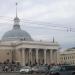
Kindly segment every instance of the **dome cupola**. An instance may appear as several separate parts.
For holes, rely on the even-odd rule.
[[[16,16],[14,19],[14,24],[13,28],[15,29],[19,29],[20,27],[19,22],[20,24],[20,19]]]

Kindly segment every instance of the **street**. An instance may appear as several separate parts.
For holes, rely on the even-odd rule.
[[[43,74],[36,73],[30,74],[20,74],[18,71],[17,73],[13,72],[0,72],[0,75],[45,75]]]

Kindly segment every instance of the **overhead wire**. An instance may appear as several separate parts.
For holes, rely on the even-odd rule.
[[[72,32],[72,28],[70,27],[65,26],[61,26],[61,23],[60,26],[56,26],[59,24],[55,24],[48,22],[38,22],[34,21],[34,22],[29,20],[29,21],[26,22],[25,20],[24,23],[26,23],[38,25],[40,26],[41,24],[41,26],[50,27],[59,28],[66,29],[67,33],[68,31]]]
[[[21,19],[21,23],[22,23],[22,25],[24,25],[24,23],[30,24],[32,26],[33,25],[34,26],[35,25],[35,27],[39,27],[39,28],[49,28],[54,30],[61,30],[61,31],[65,31],[66,30],[67,32],[75,32],[75,31],[74,31],[75,30],[74,27],[67,27],[67,26],[64,26],[60,24],[60,26],[58,26],[59,24],[54,24],[49,22],[40,22],[40,21],[24,20],[24,19]],[[10,21],[13,21],[13,18],[9,17],[0,16],[1,21],[2,19],[9,20],[7,22],[3,22],[3,23],[10,23],[11,24]],[[1,22],[0,25],[2,24]],[[33,25],[33,24],[35,24]],[[37,25],[37,26],[36,25]],[[40,27],[41,26],[41,27]],[[73,29],[74,29],[74,30]]]

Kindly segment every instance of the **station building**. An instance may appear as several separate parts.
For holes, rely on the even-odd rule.
[[[29,65],[37,63],[38,64],[50,64],[54,63],[56,64],[59,62],[57,61],[58,55],[59,45],[58,43],[54,41],[50,42],[38,41],[34,41],[28,32],[25,31],[21,29],[20,25],[19,21],[20,23],[20,20],[16,14],[16,17],[14,19],[14,24],[12,30],[7,31],[3,36],[0,42],[0,62],[5,62],[3,61],[9,60],[10,62],[15,61],[13,62],[18,62],[23,66],[25,66],[27,64]]]

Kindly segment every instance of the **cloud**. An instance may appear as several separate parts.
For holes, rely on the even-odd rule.
[[[65,28],[62,28],[65,26],[69,28],[69,30],[71,26],[72,30],[75,30],[75,0],[16,0],[16,1],[14,0],[6,0],[8,1],[2,0],[2,1],[0,0],[0,7],[1,11],[0,12],[0,16],[12,17],[14,18],[15,16],[15,2],[17,1],[18,3],[18,15],[23,21],[21,22],[21,26],[23,30],[25,30],[30,33],[30,34],[33,38],[34,39],[38,38],[36,39],[39,40],[41,39],[46,40],[52,40],[53,35],[54,36],[56,41],[57,41],[64,47],[70,47],[75,46],[75,32],[67,32]],[[13,21],[10,21],[4,18],[2,18],[0,17],[0,23],[3,23],[1,24],[0,25],[0,36],[1,36],[7,31],[10,29],[12,29]],[[33,22],[35,21],[39,22],[34,24],[26,23],[24,22],[27,20],[32,20]],[[44,23],[42,25],[38,24],[40,21]],[[52,23],[50,24],[46,25],[48,24],[46,23]],[[56,27],[51,27],[53,26],[58,26]],[[9,19],[11,19],[10,17]],[[60,27],[61,26],[63,27]]]

